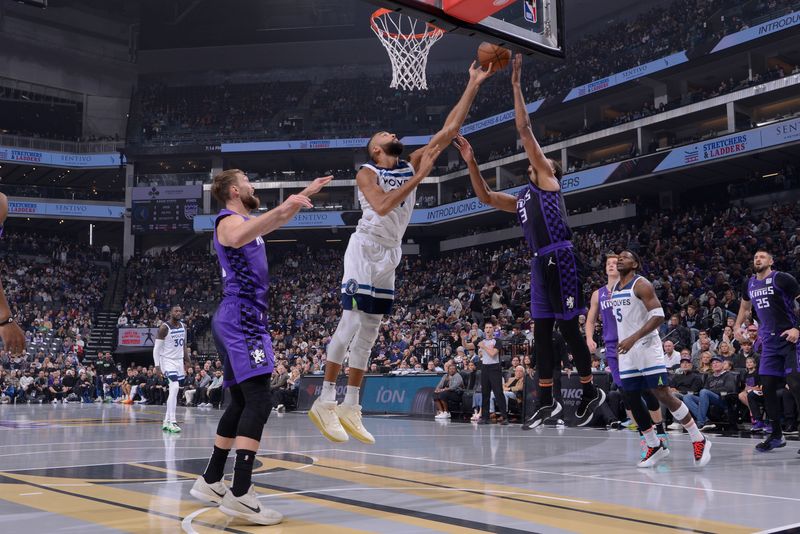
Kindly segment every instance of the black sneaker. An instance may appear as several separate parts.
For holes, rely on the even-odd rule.
[[[786,446],[786,441],[782,435],[777,437],[770,435],[763,441],[759,443],[755,446],[755,449],[760,452],[766,452],[770,451],[774,449],[781,448]]]
[[[529,417],[522,426],[522,430],[529,430],[540,425],[546,420],[558,415],[562,411],[562,407],[560,403],[554,400],[553,400],[552,404],[543,406],[537,402],[536,408],[532,416]]]
[[[607,430],[623,430],[624,428],[621,422],[619,421],[613,421],[607,425]]]
[[[800,434],[797,423],[788,423],[783,430],[783,434],[788,435],[796,435]]]
[[[605,392],[600,388],[594,387],[596,393],[593,398],[588,399],[583,395],[576,411],[576,417],[578,418],[578,422],[577,426],[582,427],[591,423],[595,410],[605,402],[606,398]]]

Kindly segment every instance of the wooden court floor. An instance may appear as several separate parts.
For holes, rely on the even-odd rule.
[[[760,455],[752,450],[756,440],[713,436],[712,462],[703,470],[691,466],[689,437],[672,434],[672,456],[655,470],[636,469],[639,443],[637,434],[590,429],[543,429],[525,433],[518,426],[488,427],[391,417],[370,417],[366,423],[376,436],[377,444],[371,447],[355,441],[334,445],[320,436],[304,414],[272,414],[264,437],[254,480],[263,504],[278,509],[287,517],[283,524],[271,527],[252,527],[193,500],[188,493],[195,476],[204,470],[219,412],[209,409],[178,409],[183,432],[180,436],[165,435],[160,428],[163,407],[106,405],[0,406],[0,533],[55,532],[261,532],[324,533],[349,532],[590,532],[690,532],[729,533],[765,531],[800,523],[800,458],[797,440],[782,450]]]

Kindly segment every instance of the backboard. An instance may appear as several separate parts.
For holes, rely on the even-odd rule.
[[[565,36],[564,31],[563,0],[366,0],[377,6],[408,14],[435,25],[447,31],[475,37],[479,39],[510,48],[530,55],[536,53],[563,59]],[[482,13],[491,13],[485,18],[476,20]]]

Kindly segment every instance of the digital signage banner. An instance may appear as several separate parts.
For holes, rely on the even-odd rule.
[[[9,216],[56,216],[68,219],[94,218],[122,220],[125,208],[121,205],[107,205],[76,203],[51,203],[15,197],[10,197],[9,202]]]
[[[711,53],[713,53],[768,35],[793,27],[800,26],[800,12],[794,12],[763,23],[723,37],[717,45],[712,49]]]
[[[12,162],[22,164],[43,165],[63,167],[88,168],[101,168],[116,167],[122,164],[119,153],[95,154],[76,154],[44,151],[0,146],[0,161]]]

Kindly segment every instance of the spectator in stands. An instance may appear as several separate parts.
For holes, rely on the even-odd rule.
[[[463,392],[463,381],[454,364],[450,363],[446,365],[446,373],[441,379],[434,391],[433,397],[435,406],[437,410],[436,419],[450,419],[451,415],[449,409],[452,405],[460,403]]]
[[[661,328],[661,334],[662,341],[672,341],[676,350],[680,350],[691,346],[691,334],[689,330],[680,324],[680,316],[677,314],[672,314],[670,318],[669,322],[664,324]]]
[[[663,348],[665,356],[665,362],[666,366],[669,371],[673,371],[680,366],[681,355],[679,351],[675,350],[675,344],[670,340],[668,339],[663,342]]]
[[[704,384],[703,376],[694,371],[692,360],[688,353],[688,349],[683,350],[687,353],[682,355],[680,363],[680,372],[676,372],[670,379],[670,391],[678,398],[682,400],[689,394],[698,395]],[[668,427],[673,430],[680,430],[683,428],[677,420]],[[670,416],[666,409],[662,409],[665,418]]]
[[[715,355],[712,359],[712,372],[707,378],[704,386],[698,394],[691,393],[684,396],[683,400],[692,413],[701,428],[708,430],[716,428],[714,424],[708,422],[709,410],[711,406],[715,406],[726,412],[728,424],[737,427],[736,405],[725,401],[725,397],[729,395],[733,396],[738,394],[737,387],[737,379],[735,373],[725,371],[722,366],[723,361],[721,357]]]
[[[212,406],[216,408],[219,408],[221,404],[223,391],[223,373],[219,369],[214,372],[214,377],[206,391],[208,399],[207,407]]]

